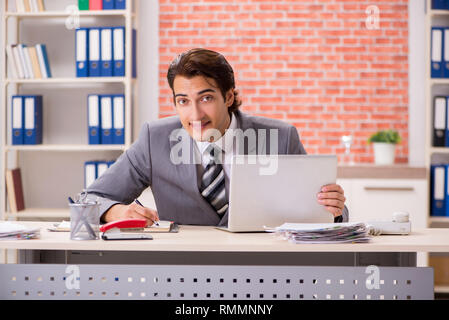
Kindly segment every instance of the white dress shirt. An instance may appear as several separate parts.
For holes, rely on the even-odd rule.
[[[237,121],[233,113],[232,115],[230,124],[224,135],[220,139],[215,142],[211,142],[222,150],[222,163],[225,176],[225,181],[226,191],[229,198],[229,184],[231,163],[232,157],[235,153],[236,149],[233,142],[234,141],[233,137],[232,130],[237,129]],[[196,163],[201,163],[201,166],[198,166],[198,184],[201,185],[201,178],[204,171],[207,165],[210,161],[210,154],[206,150],[211,143],[207,141],[199,141],[195,140],[195,152]]]

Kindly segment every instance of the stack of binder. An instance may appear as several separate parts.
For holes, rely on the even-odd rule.
[[[76,29],[75,43],[76,57],[76,77],[102,77],[125,76],[125,27],[119,26],[117,27],[104,27],[82,28]],[[136,77],[135,62],[135,49],[133,47],[133,77]],[[135,47],[136,31],[133,29],[133,46]]]
[[[20,13],[27,12],[41,12],[45,11],[44,1],[42,0],[15,0],[16,8],[16,12]]]
[[[38,95],[14,95],[12,98],[11,108],[12,122],[12,145],[33,145],[42,143],[42,131],[43,123],[42,106],[43,108],[42,100],[42,96]]]
[[[449,96],[437,96],[434,98],[433,113],[433,146],[438,147],[449,147],[449,127],[448,129],[449,124],[447,118],[449,114],[449,104],[448,102]]]
[[[13,74],[13,78],[20,79],[42,79],[51,78],[51,72],[46,47],[44,44],[38,44],[35,46],[28,46],[24,44],[13,44],[6,46],[7,55],[11,68]]]
[[[431,167],[431,216],[449,216],[449,183],[448,179],[449,169],[449,164],[432,164]]]
[[[431,7],[432,9],[439,10],[449,10],[449,0],[432,0]]]
[[[122,10],[126,9],[126,0],[78,0],[78,6],[79,10],[107,10],[118,9]]]
[[[125,118],[125,99],[123,94],[109,95],[102,95],[92,94],[88,96],[88,130],[89,144],[124,144]]]
[[[97,179],[110,167],[113,165],[115,161],[86,161],[84,164],[84,188],[86,189]]]

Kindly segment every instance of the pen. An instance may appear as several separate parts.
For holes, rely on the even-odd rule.
[[[135,202],[139,205],[143,207],[144,207],[137,198],[136,200],[135,198]],[[159,226],[159,223],[157,221],[153,221],[153,223],[157,226]]]

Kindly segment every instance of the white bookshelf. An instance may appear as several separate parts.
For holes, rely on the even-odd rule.
[[[426,1],[426,26],[425,30],[426,34],[426,61],[425,65],[426,71],[426,102],[425,109],[426,115],[425,158],[426,168],[428,168],[427,173],[428,188],[429,192],[427,208],[429,209],[428,217],[428,226],[432,227],[435,225],[449,227],[449,217],[436,217],[430,216],[430,166],[432,162],[432,158],[436,155],[449,160],[449,148],[443,147],[434,147],[432,142],[433,136],[433,100],[434,96],[441,94],[449,95],[449,79],[439,79],[431,78],[430,72],[431,32],[431,27],[434,25],[442,25],[449,26],[449,10],[431,10],[431,1]],[[438,293],[449,293],[449,287],[443,285],[435,284],[434,291]]]
[[[26,209],[17,213],[10,212],[7,203],[5,173],[7,169],[19,166],[19,159],[27,154],[36,158],[63,157],[82,159],[85,154],[90,156],[85,161],[99,158],[113,153],[115,158],[132,144],[134,137],[133,119],[137,112],[137,81],[132,76],[133,55],[132,50],[132,29],[138,30],[137,7],[139,1],[127,0],[127,8],[123,10],[110,10],[78,11],[81,27],[84,20],[88,21],[89,26],[99,26],[108,25],[105,19],[113,19],[115,25],[125,25],[125,77],[93,77],[79,78],[75,77],[75,63],[74,54],[67,59],[66,64],[73,66],[73,76],[61,75],[54,71],[51,57],[49,57],[54,78],[44,79],[15,79],[6,71],[11,68],[8,64],[5,49],[7,44],[22,43],[21,34],[22,24],[46,25],[52,28],[65,28],[63,23],[48,23],[53,20],[58,21],[74,14],[70,11],[64,10],[68,4],[77,5],[77,1],[72,0],[45,2],[53,7],[43,12],[30,12],[22,13],[14,12],[14,0],[6,0],[1,12],[1,51],[0,58],[3,65],[1,80],[1,103],[0,148],[1,152],[0,171],[2,175],[0,183],[0,219],[6,220],[35,219],[47,218],[57,220],[70,217],[68,207],[56,208],[51,204],[36,207],[25,204]],[[52,89],[56,93],[61,87],[69,92],[68,100],[80,94],[76,90],[86,90],[99,87],[103,90],[100,94],[112,86],[114,93],[120,88],[119,92],[125,95],[125,145],[89,145],[86,138],[86,144],[70,141],[59,143],[49,143],[45,141],[45,133],[43,144],[37,145],[9,145],[9,134],[8,128],[11,94],[29,94],[27,90],[34,90],[35,94],[39,94],[40,87],[45,89],[43,113],[50,112],[46,107],[47,96],[52,94]],[[49,182],[32,180],[33,188],[44,188]],[[84,163],[80,163],[78,168],[72,167],[68,170],[78,170],[79,175],[84,175]],[[81,132],[87,125],[87,119],[82,123],[76,124]],[[56,40],[61,43],[72,40],[62,37]],[[61,177],[61,185],[56,188],[64,188],[64,177]],[[76,107],[87,109],[87,102]],[[34,39],[36,43],[46,43],[38,38]],[[24,182],[24,170],[22,170],[22,182]],[[80,184],[78,192],[84,187]],[[71,30],[74,36],[75,30]],[[84,101],[88,101],[86,95]],[[24,186],[24,192],[28,189]]]

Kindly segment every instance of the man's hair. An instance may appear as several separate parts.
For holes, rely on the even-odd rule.
[[[169,67],[167,75],[167,79],[174,96],[174,90],[173,86],[175,77],[179,75],[187,78],[191,78],[197,76],[201,76],[214,79],[220,90],[225,101],[226,101],[226,94],[230,89],[235,89],[235,84],[234,73],[232,68],[223,55],[217,52],[201,48],[194,48],[179,55],[173,60]],[[237,110],[242,103],[238,96],[238,92],[234,90],[234,102],[228,109],[229,114],[231,114]]]

